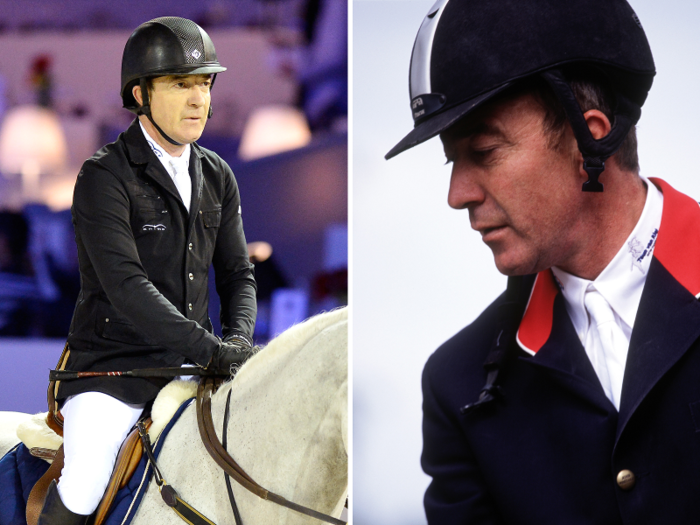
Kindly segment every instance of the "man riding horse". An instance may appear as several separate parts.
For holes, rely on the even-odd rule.
[[[122,60],[121,93],[124,106],[138,116],[126,131],[84,163],[76,182],[72,212],[81,271],[81,289],[61,363],[64,369],[96,372],[177,366],[191,364],[226,370],[250,356],[256,311],[256,286],[243,232],[239,191],[231,169],[218,155],[195,144],[211,115],[211,89],[218,73],[226,70],[218,61],[214,45],[205,31],[191,20],[163,16],[140,25],[127,40]],[[105,492],[120,444],[167,380],[158,378],[96,377],[60,383],[55,394],[63,416],[64,464],[58,483],[51,482],[39,519],[39,524],[85,524]],[[223,341],[213,334],[208,312],[208,268],[213,262],[220,299]]]

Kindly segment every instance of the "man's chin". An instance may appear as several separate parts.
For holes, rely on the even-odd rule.
[[[177,134],[179,138],[175,139],[184,144],[190,144],[196,141],[200,138],[204,130],[204,126],[200,129],[192,129],[194,128],[180,130],[183,132]]]
[[[538,270],[528,261],[524,261],[513,257],[507,257],[503,254],[498,255],[494,254],[494,260],[497,270],[502,274],[508,276],[519,276],[537,273]]]
[[[202,133],[197,134],[190,134],[176,138],[174,139],[183,144],[190,144],[196,142],[201,137]]]

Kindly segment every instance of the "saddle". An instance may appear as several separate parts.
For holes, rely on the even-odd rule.
[[[138,431],[136,427],[127,437],[120,448],[112,475],[104,495],[94,515],[93,525],[101,525],[108,515],[117,492],[129,482],[141,459],[143,452]],[[64,464],[63,445],[56,450],[41,448],[31,448],[30,453],[35,456],[50,461],[51,465],[44,475],[38,480],[32,489],[28,498],[26,510],[26,517],[28,525],[36,525],[41,512],[48,488],[52,480],[58,481]],[[49,411],[46,417],[46,423],[58,436],[63,436],[63,418],[58,407],[55,397],[58,391],[59,381],[52,381],[49,385],[47,398],[48,398]],[[64,369],[70,350],[66,344],[57,365],[57,369]],[[144,423],[147,429],[151,426],[151,422],[150,418]]]

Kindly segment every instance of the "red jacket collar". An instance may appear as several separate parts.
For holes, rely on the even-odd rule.
[[[555,282],[554,277],[550,269],[540,272],[537,276],[522,320],[516,337],[519,345],[527,352],[533,355],[540,349],[549,338],[552,329],[554,300],[559,291],[558,287]]]
[[[672,188],[668,183],[656,178],[649,179],[663,192],[664,202],[661,223],[653,255],[680,284],[696,297],[700,296],[700,266],[696,263],[688,265],[688,261],[700,261],[700,205],[696,201]],[[517,340],[520,346],[527,352],[533,355],[548,341],[552,329],[554,300],[559,291],[551,270],[547,269],[538,274],[532,289],[531,295],[518,331]]]
[[[661,189],[664,195],[664,204],[661,225],[654,252],[654,256],[678,282],[694,296],[700,295],[700,267],[698,263],[700,259],[700,206],[697,201],[673,189],[668,183],[656,178],[650,180]]]

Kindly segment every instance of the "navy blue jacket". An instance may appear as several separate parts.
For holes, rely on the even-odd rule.
[[[619,413],[605,395],[567,313],[564,300],[549,270],[538,274],[517,335],[522,345],[534,351],[534,356],[514,344],[498,379],[504,396],[464,415],[459,408],[476,400],[487,378],[482,364],[499,330],[498,307],[505,300],[502,295],[473,323],[444,344],[430,357],[423,374],[424,414],[422,467],[433,479],[424,497],[428,522],[435,525],[466,524],[568,525],[649,524],[700,524],[700,303],[696,297],[700,292],[700,206],[662,181],[654,180],[664,193],[664,210],[656,246],[631,337]],[[627,468],[635,477],[634,487],[623,490],[617,483],[618,473]]]

